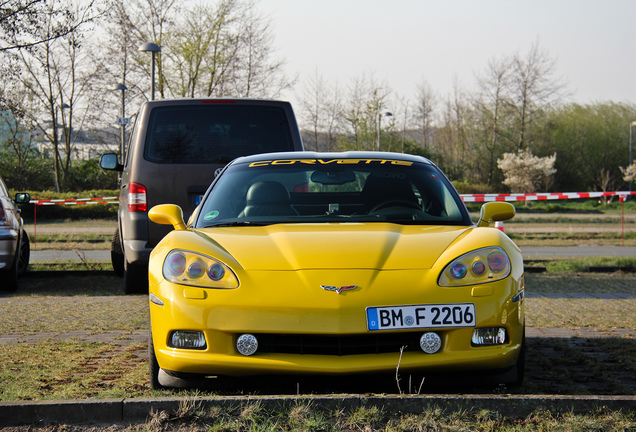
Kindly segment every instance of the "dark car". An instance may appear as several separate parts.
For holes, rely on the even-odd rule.
[[[118,228],[113,238],[112,259],[114,270],[124,278],[125,293],[147,293],[148,285],[147,267],[150,251],[171,230],[167,227],[149,222],[146,211],[157,204],[176,203],[182,208],[186,219],[191,215],[217,172],[238,156],[284,151],[297,151],[303,149],[299,130],[291,105],[282,101],[246,99],[180,99],[151,101],[142,106],[136,120],[123,162],[114,154],[102,155],[101,168],[121,171],[121,179],[118,216]]]
[[[23,227],[23,223],[17,203],[27,203],[31,200],[29,194],[25,193],[17,193],[14,201],[10,196],[7,188],[2,179],[0,177],[0,289],[7,291],[15,291],[18,287],[18,276],[26,271],[28,266],[30,255],[30,251],[29,238]]]

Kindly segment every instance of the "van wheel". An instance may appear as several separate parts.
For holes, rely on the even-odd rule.
[[[125,294],[148,294],[148,269],[147,265],[131,264],[124,260],[124,272],[123,276],[124,280],[124,290]]]
[[[18,257],[17,270],[19,275],[23,275],[27,272],[28,266],[30,259],[30,247],[29,238],[27,232],[23,230],[22,233],[20,249]]]
[[[111,261],[113,269],[116,275],[120,278],[124,276],[124,258],[123,249],[121,243],[121,238],[120,233],[118,228],[114,234],[112,239],[111,246]]]

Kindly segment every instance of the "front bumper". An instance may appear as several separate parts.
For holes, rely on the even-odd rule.
[[[436,271],[424,276],[421,270],[378,272],[368,270],[280,272],[255,272],[241,277],[242,284],[238,289],[221,290],[186,287],[155,278],[151,267],[150,292],[164,302],[162,306],[150,302],[152,334],[157,359],[161,368],[173,372],[209,375],[292,374],[343,374],[394,371],[398,364],[401,370],[436,371],[503,369],[515,365],[522,344],[524,316],[523,301],[511,301],[521,288],[521,278],[510,277],[500,281],[474,287],[440,288],[435,281]],[[235,341],[242,334],[307,335],[326,337],[365,335],[380,333],[391,335],[415,332],[417,337],[427,331],[436,331],[442,339],[442,349],[434,354],[427,354],[417,349],[374,354],[328,355],[279,352],[257,352],[249,357],[238,354]],[[476,312],[476,327],[504,327],[508,336],[505,344],[487,347],[471,346],[472,327],[369,332],[364,314],[367,307],[434,303],[474,303]],[[175,330],[203,331],[207,344],[204,350],[175,349],[168,346],[169,336]],[[361,284],[358,289],[339,294],[318,288],[328,272],[331,283],[337,286],[348,285],[353,280]]]

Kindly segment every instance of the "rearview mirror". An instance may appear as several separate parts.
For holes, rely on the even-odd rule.
[[[182,209],[178,206],[173,204],[160,204],[152,207],[148,213],[148,218],[152,221],[158,224],[168,225],[172,225],[175,230],[184,230],[186,227],[184,222]]]
[[[30,202],[30,194],[28,193],[17,193],[15,196],[15,202],[19,204],[28,203]]]
[[[100,159],[100,168],[107,170],[122,171],[124,166],[119,163],[117,154],[113,153],[109,153],[101,156]]]
[[[481,209],[480,219],[477,223],[477,226],[482,227],[488,227],[493,222],[510,220],[515,216],[516,210],[512,204],[505,202],[491,202],[483,205]]]
[[[356,180],[355,174],[351,171],[315,171],[311,176],[311,182],[327,185],[341,185],[353,182]]]

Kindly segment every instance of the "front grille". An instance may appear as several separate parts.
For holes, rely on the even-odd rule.
[[[265,353],[329,355],[341,356],[363,354],[399,353],[403,346],[405,351],[419,351],[419,340],[421,333],[406,332],[408,333],[390,333],[338,336],[328,335],[278,334],[255,334],[259,342],[258,352]]]

